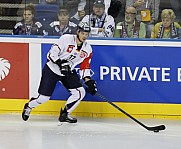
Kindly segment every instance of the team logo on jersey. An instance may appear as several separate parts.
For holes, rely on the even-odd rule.
[[[6,76],[8,76],[10,69],[10,65],[9,61],[3,58],[0,58],[0,81],[4,79],[5,79]]]
[[[87,52],[83,51],[81,51],[80,56],[80,58],[84,58],[87,57]]]
[[[73,49],[75,46],[73,45],[69,45],[67,49],[67,52],[70,53],[71,53]]]

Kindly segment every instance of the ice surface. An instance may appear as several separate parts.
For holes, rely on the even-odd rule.
[[[49,116],[31,115],[30,119],[26,123],[21,119],[21,115],[16,115],[10,114],[8,115],[0,115],[0,149],[181,149],[181,121],[177,120],[140,119],[139,120],[148,126],[154,126],[163,124],[166,125],[166,130],[156,133],[148,131],[133,121],[128,118],[118,118],[114,119],[110,118],[92,118],[78,117],[78,125],[66,124],[58,127],[58,122],[57,117],[53,116]]]

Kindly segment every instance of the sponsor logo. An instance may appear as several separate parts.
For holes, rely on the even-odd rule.
[[[11,65],[8,60],[4,59],[5,58],[0,58],[0,81],[6,78],[8,75],[9,74]]]
[[[90,76],[91,78],[94,74],[94,72],[91,68],[90,70]],[[80,72],[80,68],[75,68],[76,71],[78,75],[80,75],[79,70]]]
[[[28,99],[29,97],[29,44],[25,43],[0,43],[0,47],[4,50],[0,50],[0,98],[19,99]]]
[[[80,56],[80,58],[85,58],[87,56],[87,52],[83,51],[81,51]]]

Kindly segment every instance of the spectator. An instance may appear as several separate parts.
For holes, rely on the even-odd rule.
[[[132,6],[136,8],[137,12],[137,16],[136,17],[138,21],[141,21],[145,23],[146,25],[146,29],[147,33],[146,37],[149,38],[150,38],[151,34],[151,31],[154,26],[155,23],[157,22],[159,14],[159,10],[160,0],[126,0],[126,7]]]
[[[35,13],[34,7],[33,5],[29,5],[27,6],[26,6],[23,12],[23,19],[22,21],[17,23],[14,27],[13,31],[13,35],[43,35],[43,33],[42,24],[39,22],[35,22],[34,17],[34,11]]]
[[[61,7],[58,14],[58,21],[53,21],[50,25],[51,28],[49,32],[48,31],[48,35],[55,36],[62,36],[64,34],[74,34],[76,33],[77,25],[70,21],[69,20],[69,13],[67,9],[68,8],[62,7]]]
[[[181,29],[181,26],[176,22],[174,22],[175,16],[176,18],[174,11],[171,9],[164,9],[163,11],[162,9],[161,18],[162,22],[157,23],[154,27],[151,34],[151,38],[178,38],[179,36],[178,30]]]
[[[89,14],[91,15],[86,15],[82,20],[82,22],[87,22],[91,27],[91,31],[89,35],[91,37],[113,37],[115,26],[114,18],[110,15],[108,15],[105,11],[105,7],[104,0],[97,0],[94,2],[93,9],[93,13]]]
[[[86,11],[86,15],[91,14],[93,9],[93,7],[95,0],[81,0],[81,4],[85,3],[84,4],[84,8],[85,6],[84,10]],[[111,1],[112,0],[103,0],[105,5],[105,12],[108,13],[108,8],[110,7]]]
[[[35,5],[39,4],[39,0],[21,0],[21,3],[20,4],[25,6],[25,7],[29,4],[31,4],[35,6]],[[17,12],[17,16],[22,16],[23,14],[24,9],[20,9],[22,8],[20,7]]]
[[[85,11],[83,7],[79,5],[78,7],[78,11],[75,15],[70,18],[70,21],[76,24],[77,26],[81,20],[82,20],[85,15]]]
[[[144,23],[137,21],[136,16],[137,12],[135,8],[133,7],[128,7],[125,12],[125,21],[121,22],[119,22],[116,26],[114,37],[121,38],[145,38],[146,34],[146,28]]]

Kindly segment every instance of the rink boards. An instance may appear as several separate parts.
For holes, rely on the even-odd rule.
[[[177,41],[170,41],[166,40],[162,41],[140,40],[92,40],[87,40],[92,46],[94,52],[91,66],[92,78],[96,80],[99,92],[113,102],[114,102],[124,109],[135,115],[153,116],[158,117],[172,116],[178,118],[181,113],[180,107],[181,99],[181,64],[180,60],[181,50],[181,42]],[[51,46],[57,39],[49,38],[13,38],[1,37],[0,49],[0,65],[2,70],[7,64],[2,59],[8,60],[10,67],[6,71],[4,77],[1,72],[0,87],[0,108],[5,111],[21,111],[23,103],[33,96],[37,96],[37,91],[41,75],[41,71],[46,61],[46,55]],[[84,100],[75,111],[76,114],[85,115],[116,116],[120,114],[120,112],[116,110],[97,96],[92,96],[87,94]],[[64,105],[65,101],[69,94],[62,86],[59,82],[51,98],[51,101],[37,108],[34,112],[47,113],[55,113],[59,111],[60,106]]]

